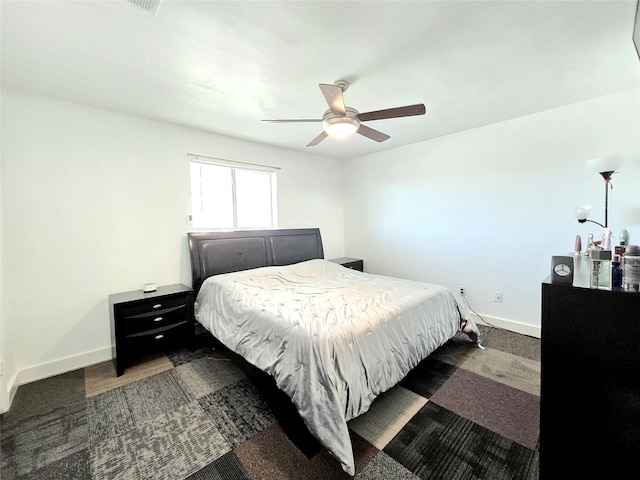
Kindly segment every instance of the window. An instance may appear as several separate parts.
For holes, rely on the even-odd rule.
[[[191,158],[190,164],[192,223],[193,229],[276,228],[277,221],[276,168],[198,157]]]

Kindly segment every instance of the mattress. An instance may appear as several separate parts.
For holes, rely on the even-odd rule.
[[[353,452],[346,422],[367,411],[375,398],[398,383],[417,364],[458,332],[464,319],[451,290],[439,285],[359,272],[326,260],[316,259],[286,266],[265,267],[210,277],[204,281],[196,300],[195,319],[227,347],[273,377],[276,383],[292,400],[309,430],[341,464],[344,472],[355,475]]]

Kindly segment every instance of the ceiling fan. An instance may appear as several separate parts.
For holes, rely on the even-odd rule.
[[[328,136],[346,136],[354,133],[358,133],[377,142],[383,142],[391,136],[367,126],[361,122],[426,114],[425,104],[418,104],[360,113],[354,108],[346,106],[344,102],[343,93],[349,88],[349,82],[345,80],[339,80],[332,84],[318,84],[329,106],[329,108],[320,119],[285,119],[261,120],[265,122],[276,123],[322,122],[323,131],[309,143],[308,147],[317,145]]]

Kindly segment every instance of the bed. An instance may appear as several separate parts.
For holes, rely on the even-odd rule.
[[[354,459],[347,421],[365,412],[377,396],[395,385],[422,360],[463,329],[477,342],[477,329],[457,303],[452,293],[444,286],[358,272],[324,259],[320,229],[282,229],[226,232],[196,232],[188,234],[194,289],[196,294],[195,315],[197,322],[233,353],[265,397],[292,442],[310,457],[324,446],[340,463],[344,471],[351,475],[355,474]]]

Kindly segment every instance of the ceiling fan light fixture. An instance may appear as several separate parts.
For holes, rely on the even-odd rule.
[[[335,118],[323,121],[323,128],[327,134],[336,137],[346,137],[356,132],[359,127],[359,120],[347,117]]]
[[[325,112],[322,123],[324,131],[330,136],[339,137],[346,137],[356,132],[360,126],[360,121],[357,117],[358,113],[355,109],[349,107],[345,107],[346,115],[337,115],[329,111]]]

